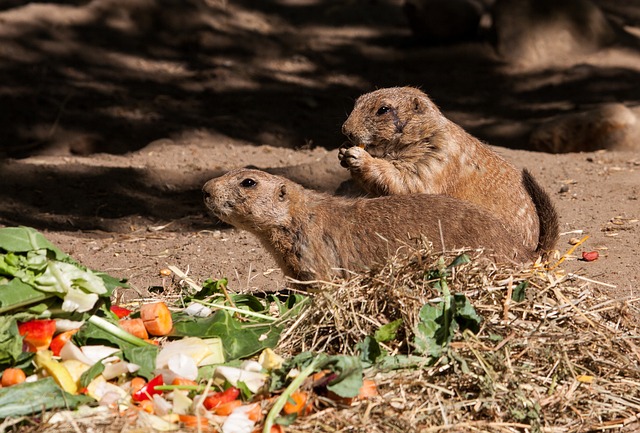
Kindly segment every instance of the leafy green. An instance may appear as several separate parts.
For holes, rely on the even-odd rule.
[[[384,342],[391,341],[396,339],[396,334],[398,330],[401,326],[403,322],[402,318],[386,324],[382,326],[375,332],[374,337],[378,342]]]
[[[33,382],[27,382],[9,387],[0,389],[0,419],[12,416],[12,417],[32,414],[55,408],[66,408],[73,409],[79,405],[91,402],[93,399],[87,396],[70,394],[61,389],[55,382],[53,378],[49,377],[44,379]]]
[[[95,362],[89,369],[82,373],[80,380],[80,387],[83,388],[89,385],[89,383],[103,372],[105,368],[104,362]]]
[[[225,355],[225,359],[230,360],[250,356],[266,348],[273,348],[277,344],[283,326],[270,323],[252,322],[241,322],[231,313],[225,310],[218,310],[211,316],[204,318],[192,317],[181,312],[173,313],[173,319],[174,325],[171,336],[176,337],[194,336],[205,338],[218,337],[222,339]]]
[[[29,227],[0,228],[0,276],[4,276],[0,281],[0,313],[22,308],[31,303],[36,303],[55,295],[63,299],[62,310],[69,312],[85,312],[92,309],[100,296],[108,298],[115,287],[124,285],[123,283],[103,273],[95,273],[79,264],[52,244],[40,233]]]
[[[16,319],[10,316],[0,316],[0,366],[9,365],[13,365],[18,359],[22,352],[23,337],[19,335]]]
[[[360,359],[363,364],[368,367],[376,363],[380,358],[387,354],[380,347],[378,340],[368,335],[363,341],[358,344],[358,347],[360,351]]]
[[[440,291],[442,300],[435,305],[425,304],[419,312],[420,321],[414,329],[414,343],[417,353],[431,357],[434,361],[441,356],[457,331],[468,329],[477,333],[482,320],[466,297],[462,294],[451,294],[446,280],[452,268],[470,261],[467,254],[456,257],[446,268],[441,259],[436,270],[431,270],[428,274],[428,278],[434,281],[433,287]]]
[[[293,316],[297,315],[309,302],[311,298],[300,294],[292,294],[287,296],[283,302],[280,298],[274,295],[269,295],[267,298],[268,301],[274,304],[277,308],[280,316],[288,315]]]
[[[515,302],[521,302],[525,300],[526,290],[529,284],[529,282],[527,281],[523,281],[516,286],[512,293],[511,299]]]
[[[24,307],[44,300],[52,296],[52,295],[39,291],[18,279],[13,279],[4,284],[0,284],[0,314],[4,313],[7,311]]]
[[[203,338],[219,337],[222,341],[226,361],[247,357],[259,352],[266,348],[273,348],[277,343],[283,328],[284,319],[298,313],[308,302],[309,298],[301,295],[291,295],[283,302],[276,297],[266,297],[266,305],[258,298],[252,295],[230,295],[235,306],[234,310],[239,314],[224,309],[220,309],[210,316],[203,318],[190,316],[180,312],[173,313],[173,321],[174,325],[171,335],[173,337],[195,336]],[[270,302],[274,302],[280,313],[279,319],[268,316]],[[215,309],[217,304],[211,303],[206,305]],[[245,317],[241,317],[244,311],[248,312]]]
[[[123,350],[123,355],[126,360],[132,363],[139,365],[140,367],[136,374],[150,380],[155,376],[153,372],[156,366],[156,359],[158,352],[158,346],[152,345],[143,347],[136,347],[128,348]]]
[[[388,355],[379,359],[375,366],[377,370],[384,371],[409,368],[420,368],[433,364],[433,358],[413,355],[404,355],[403,354],[392,356]]]
[[[22,227],[12,227],[0,228],[0,248],[8,252],[26,252],[44,249],[51,251],[54,255],[56,259],[60,260],[69,257],[48,241],[43,235],[32,228],[20,226]]]

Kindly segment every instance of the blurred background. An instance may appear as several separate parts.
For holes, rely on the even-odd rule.
[[[343,141],[339,128],[359,94],[381,87],[412,84],[427,92],[447,116],[489,143],[512,148],[532,148],[528,135],[540,124],[558,115],[577,112],[615,101],[633,109],[640,102],[640,2],[625,0],[504,1],[476,0],[164,0],[21,1],[5,0],[0,6],[0,156],[18,158],[36,155],[88,155],[99,152],[118,154],[139,150],[154,140],[168,138],[176,142],[195,133],[227,137],[251,144],[303,149],[318,147],[335,150]]]

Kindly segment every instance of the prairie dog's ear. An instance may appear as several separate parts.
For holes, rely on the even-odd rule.
[[[424,113],[427,107],[425,103],[422,99],[418,97],[414,97],[412,103],[412,107],[413,111],[420,114]]]
[[[284,183],[280,185],[278,196],[279,201],[283,201],[286,199],[287,191],[286,185]]]

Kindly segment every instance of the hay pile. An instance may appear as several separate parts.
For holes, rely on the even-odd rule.
[[[640,351],[638,347],[638,298],[612,300],[605,294],[607,285],[540,266],[527,269],[499,266],[477,254],[470,263],[454,268],[447,280],[451,292],[464,293],[484,320],[476,335],[468,331],[457,334],[446,355],[433,365],[383,372],[373,372],[381,396],[347,409],[330,407],[298,421],[286,431],[346,432],[561,432],[612,431],[633,423],[637,429],[640,418]],[[376,273],[325,287],[316,297],[314,308],[307,310],[289,330],[280,348],[293,354],[306,350],[356,355],[356,344],[384,324],[402,317],[403,325],[400,340],[385,348],[391,353],[407,353],[412,350],[410,342],[420,306],[440,297],[424,270],[442,268],[442,258],[421,250],[408,259],[396,259]],[[513,302],[511,292],[524,282],[528,282],[525,301]],[[455,254],[444,259],[448,264]]]

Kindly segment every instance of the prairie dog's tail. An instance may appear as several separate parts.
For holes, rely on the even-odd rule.
[[[557,212],[549,196],[533,177],[527,169],[523,169],[522,176],[523,185],[534,203],[539,220],[539,239],[536,253],[545,254],[554,249],[559,237],[559,225]]]

